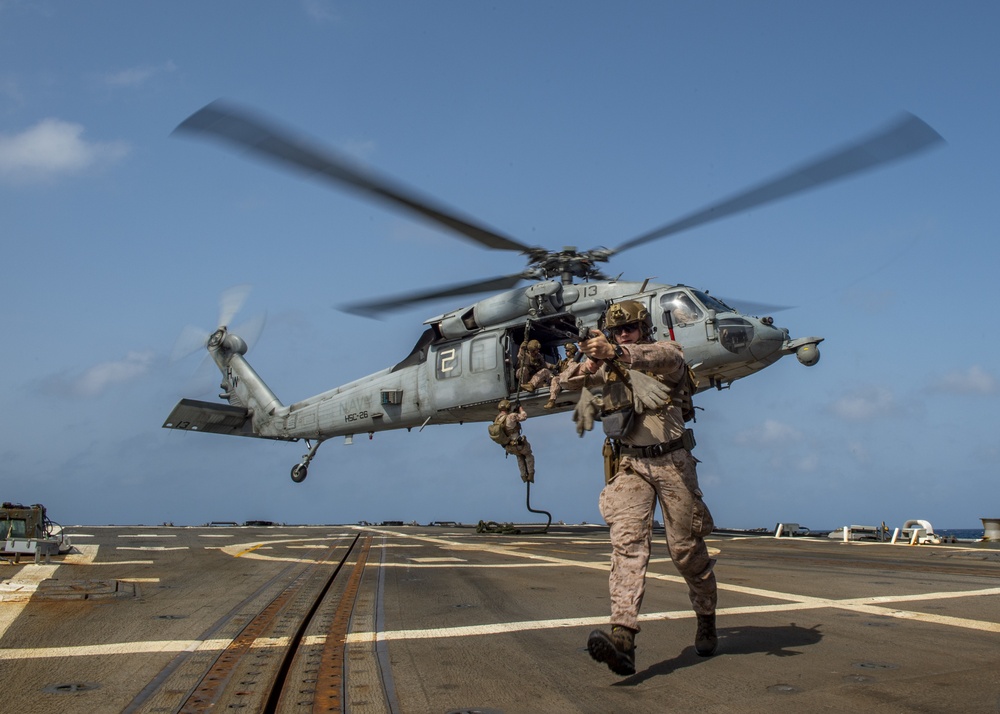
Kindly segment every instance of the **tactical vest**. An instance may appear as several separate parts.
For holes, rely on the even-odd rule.
[[[696,421],[695,409],[693,402],[693,396],[697,391],[698,381],[696,375],[690,367],[685,367],[685,373],[680,382],[675,389],[671,400],[680,408],[684,422]]]
[[[491,440],[504,447],[515,439],[520,428],[519,425],[514,433],[509,433],[504,424],[507,415],[501,414],[495,418],[493,423],[488,426],[488,432]]]
[[[631,430],[634,420],[633,394],[631,389],[622,379],[621,375],[615,370],[608,370],[604,393],[604,404],[601,414],[602,427],[609,438],[620,440]],[[668,406],[675,406],[680,410],[684,422],[695,421],[695,412],[692,398],[697,389],[697,379],[690,367],[686,367],[679,383],[672,385],[661,375],[646,371],[641,371],[646,375],[669,387],[670,395]]]

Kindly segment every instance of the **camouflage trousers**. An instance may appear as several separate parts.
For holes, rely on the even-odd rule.
[[[541,385],[550,383],[553,378],[552,372],[548,368],[543,368],[530,375],[530,379],[528,373],[524,373],[520,378],[521,384],[529,384],[536,391]]]
[[[522,482],[534,482],[534,458],[530,444],[524,436],[520,436],[516,440],[509,443],[504,447],[507,454],[516,455],[521,476]]]
[[[661,506],[670,556],[675,566],[688,585],[689,597],[695,613],[705,615],[716,612],[717,588],[711,559],[704,539],[715,527],[697,482],[696,461],[689,451],[679,450],[656,458],[622,457],[617,473],[600,494],[600,511],[610,528],[612,551],[609,585],[611,604],[611,624],[639,630],[638,617],[645,590],[645,577],[650,556],[653,517],[657,500]]]
[[[562,386],[559,380],[559,376],[553,376],[550,382],[549,396],[550,400],[554,402],[562,390]]]

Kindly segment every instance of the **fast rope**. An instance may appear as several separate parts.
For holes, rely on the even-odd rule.
[[[526,502],[527,510],[533,513],[544,514],[547,518],[547,522],[540,532],[546,533],[551,523],[552,517],[548,511],[534,509],[531,507],[530,498],[531,482],[526,482]]]

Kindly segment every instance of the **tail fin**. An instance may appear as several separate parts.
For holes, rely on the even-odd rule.
[[[227,327],[220,327],[208,340],[207,347],[210,354],[222,373],[222,377],[220,398],[225,399],[233,406],[246,409],[253,420],[255,431],[263,431],[277,411],[285,407],[244,358],[247,348],[245,341],[237,335],[228,332]]]

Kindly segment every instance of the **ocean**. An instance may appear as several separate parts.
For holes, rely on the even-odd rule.
[[[977,540],[983,538],[984,534],[984,528],[968,529],[939,529],[935,528],[935,533],[942,536],[953,536],[961,540]]]
[[[982,527],[973,529],[943,529],[935,528],[934,531],[937,535],[944,536],[953,536],[956,538],[964,540],[977,540],[983,538],[985,533]],[[811,533],[829,533],[830,529],[811,529]],[[890,526],[889,532],[890,536],[893,530]],[[839,531],[841,529],[831,529]]]

